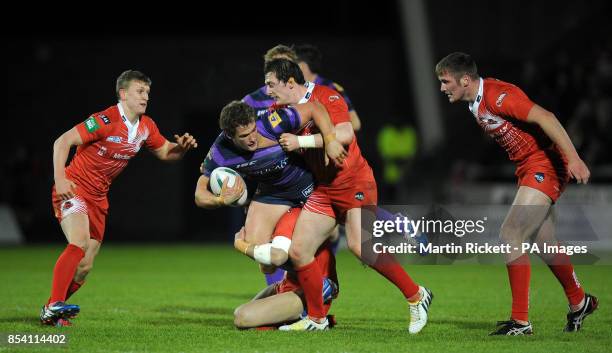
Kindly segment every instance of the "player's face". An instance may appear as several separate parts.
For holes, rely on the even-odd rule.
[[[286,82],[282,82],[278,80],[275,73],[270,72],[265,75],[266,93],[270,96],[275,100],[277,104],[284,105],[289,104],[293,104],[298,103],[293,101],[292,96],[292,91],[290,87]]]
[[[129,110],[138,115],[144,114],[146,110],[149,98],[150,88],[147,84],[141,81],[135,80],[129,83],[127,89],[121,91],[125,92],[121,96],[122,100],[124,100]]]
[[[447,72],[446,72],[441,75],[438,78],[441,84],[440,87],[440,91],[447,95],[450,103],[453,103],[462,100],[466,90],[466,88],[462,87],[459,82],[455,77],[455,76]]]
[[[235,145],[240,148],[247,151],[255,151],[258,146],[258,135],[255,121],[249,124],[244,126],[238,126],[234,135],[232,139]]]

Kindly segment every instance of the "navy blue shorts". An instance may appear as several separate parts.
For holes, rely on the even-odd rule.
[[[314,189],[314,180],[310,174],[305,174],[294,184],[284,188],[276,186],[272,186],[262,183],[259,184],[253,199],[255,201],[267,204],[271,204],[286,205],[292,207],[297,207],[304,204]]]

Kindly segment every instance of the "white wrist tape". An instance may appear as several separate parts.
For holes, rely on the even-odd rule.
[[[280,249],[287,253],[288,253],[291,243],[291,239],[288,238],[284,236],[275,236],[272,241],[272,247]]]
[[[316,147],[316,143],[315,136],[313,135],[308,135],[306,136],[299,136],[297,137],[298,141],[298,145],[302,148],[314,148]]]
[[[270,265],[271,263],[271,250],[272,244],[270,243],[266,243],[268,244],[256,245],[254,248],[254,259],[259,263],[266,265]]]

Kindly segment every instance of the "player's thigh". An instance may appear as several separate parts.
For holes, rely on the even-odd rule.
[[[336,220],[329,216],[313,212],[303,209],[299,216],[295,226],[290,251],[290,257],[294,260],[294,264],[299,266],[307,264],[313,259],[317,249],[328,238],[330,233],[336,225]]]
[[[291,207],[287,205],[266,204],[255,201],[252,201],[249,207],[245,223],[246,241],[253,244],[261,244],[269,242],[278,221]]]
[[[536,189],[521,185],[511,207],[502,225],[500,233],[501,239],[508,243],[517,244],[533,236],[538,231],[550,212],[552,202],[549,196]]]
[[[81,213],[73,213],[63,218],[60,224],[63,232],[66,237],[68,242],[79,247],[86,250],[88,246],[90,238],[90,232],[89,219],[87,214]]]
[[[298,319],[304,308],[302,301],[298,295],[293,292],[286,292],[264,298],[252,301],[242,305],[235,310],[235,326],[242,328],[246,328],[278,323]]]

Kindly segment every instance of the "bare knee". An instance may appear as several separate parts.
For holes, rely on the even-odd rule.
[[[246,305],[242,305],[235,309],[234,314],[234,324],[236,328],[241,329],[252,327],[252,316],[249,312],[249,310],[244,306]]]
[[[294,246],[292,245],[289,250],[289,256],[294,264],[296,266],[300,267],[305,265],[309,263],[312,257],[313,256],[308,256],[307,252],[299,246]]]
[[[77,268],[75,275],[75,281],[80,282],[84,281],[92,269],[93,267],[93,260],[91,261],[82,261]]]

